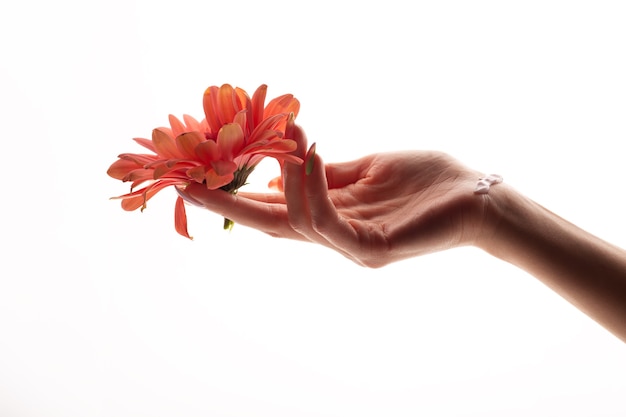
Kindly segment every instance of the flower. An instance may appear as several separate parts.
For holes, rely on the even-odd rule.
[[[153,153],[122,153],[107,171],[107,175],[124,182],[131,182],[131,192],[112,198],[121,200],[122,209],[129,211],[146,208],[147,201],[164,188],[171,186],[184,188],[192,182],[203,183],[210,189],[222,189],[234,194],[241,186],[245,185],[249,175],[264,157],[273,157],[281,163],[288,161],[302,163],[301,159],[291,154],[297,147],[296,142],[285,135],[291,130],[300,106],[299,101],[289,93],[273,99],[265,106],[267,86],[262,84],[250,98],[243,89],[225,84],[220,87],[212,86],[205,90],[203,100],[205,118],[201,122],[186,114],[181,120],[169,114],[170,127],[160,127],[152,130],[152,139],[138,138],[133,139]],[[175,228],[178,233],[190,239],[187,229],[187,218],[183,199],[178,196],[175,206]],[[225,219],[224,229],[231,229],[233,224],[229,219]]]

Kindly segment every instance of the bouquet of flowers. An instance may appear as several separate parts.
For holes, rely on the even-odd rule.
[[[130,192],[113,198],[120,199],[123,210],[132,211],[138,209],[144,210],[148,200],[160,191],[169,186],[184,188],[192,182],[202,183],[209,189],[221,189],[234,194],[247,182],[248,177],[260,161],[267,157],[273,157],[282,164],[286,160],[301,164],[303,160],[291,154],[297,147],[296,142],[289,137],[301,104],[292,94],[286,94],[273,99],[265,105],[267,86],[262,84],[251,97],[243,89],[225,84],[219,87],[213,86],[206,89],[203,96],[204,118],[201,122],[189,115],[184,115],[182,121],[172,115],[168,116],[170,127],[160,127],[153,130],[151,139],[134,138],[137,143],[147,149],[151,153],[124,153],[107,169],[108,176],[131,184]],[[178,196],[175,205],[175,229],[180,235],[191,239],[187,229],[187,218],[183,199]],[[234,223],[225,217],[224,228],[230,230]]]

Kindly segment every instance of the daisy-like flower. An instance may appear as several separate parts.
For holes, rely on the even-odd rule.
[[[293,124],[299,110],[299,101],[290,94],[274,98],[265,106],[267,86],[262,84],[250,98],[244,90],[225,84],[220,87],[212,86],[205,90],[203,101],[205,117],[201,122],[186,114],[181,121],[173,115],[169,116],[170,127],[161,127],[153,130],[152,139],[138,138],[133,139],[153,153],[124,153],[108,168],[107,175],[125,182],[131,182],[131,189],[129,193],[113,198],[122,200],[122,209],[129,211],[146,208],[147,201],[162,189],[171,186],[184,188],[192,182],[203,183],[209,189],[222,189],[233,194],[246,183],[248,176],[259,162],[266,157],[273,157],[281,163],[288,161],[302,163],[301,159],[291,154],[297,147],[296,141],[285,137],[285,133]],[[178,197],[175,204],[175,228],[178,233],[190,239],[187,229],[187,218],[183,199]],[[231,229],[234,222],[224,218],[224,229]]]

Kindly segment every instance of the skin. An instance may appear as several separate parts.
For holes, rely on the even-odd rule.
[[[193,184],[178,192],[187,201],[229,218],[236,223],[255,228],[272,236],[313,242],[331,248],[362,266],[376,268],[404,259],[461,246],[475,246],[530,273],[626,343],[626,251],[596,237],[561,218],[503,183],[492,186],[488,194],[477,194],[473,192],[481,173],[465,166],[445,153],[430,151],[414,151],[374,154],[350,162],[325,164],[320,156],[312,152],[306,153],[307,141],[303,130],[296,125],[293,135],[299,145],[296,153],[306,161],[301,165],[285,163],[283,169],[283,193],[239,193],[235,195],[219,190],[207,190],[202,184]],[[307,174],[307,166],[314,169]]]

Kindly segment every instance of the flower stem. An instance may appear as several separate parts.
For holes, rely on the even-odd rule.
[[[239,188],[247,183],[247,179],[250,173],[254,170],[255,166],[248,167],[243,165],[243,167],[234,172],[234,179],[228,184],[220,188],[232,194],[236,194]],[[224,217],[223,229],[229,231],[233,229],[234,225],[234,221],[226,217]]]

